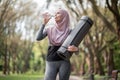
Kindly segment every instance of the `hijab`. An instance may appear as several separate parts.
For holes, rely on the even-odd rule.
[[[69,26],[70,22],[69,15],[67,11],[62,9],[59,9],[58,11],[62,16],[61,15],[62,19],[61,21],[56,23],[53,27],[49,27],[47,30],[48,37],[50,44],[55,45],[53,46],[58,46],[62,45],[62,44],[66,38],[69,34],[70,30]]]

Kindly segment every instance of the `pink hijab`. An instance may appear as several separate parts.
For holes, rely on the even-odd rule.
[[[67,13],[68,12],[62,9],[59,9],[58,12],[60,12],[62,14],[62,18],[61,22],[57,23],[56,24],[55,26],[51,27],[48,28],[47,31],[50,44],[54,45],[55,46],[60,46],[64,41],[69,34],[70,30],[69,25],[70,21],[69,18],[69,14]]]

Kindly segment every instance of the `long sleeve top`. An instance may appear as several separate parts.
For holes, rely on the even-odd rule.
[[[44,30],[45,26],[46,25],[42,25],[39,30],[36,40],[38,41],[44,39],[47,35],[47,33],[45,29]]]
[[[57,54],[57,50],[58,50],[60,46],[52,46],[49,44],[47,56],[47,61],[57,61],[64,60]],[[47,36],[47,32],[45,28],[45,24],[44,26],[43,24],[39,30],[36,40],[39,41],[43,39]]]

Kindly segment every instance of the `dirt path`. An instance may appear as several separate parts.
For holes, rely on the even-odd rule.
[[[83,80],[83,79],[77,76],[70,76],[70,79],[68,80]]]
[[[83,79],[77,76],[75,76],[71,75],[69,80],[83,80]],[[57,79],[58,80],[59,80],[58,76]]]

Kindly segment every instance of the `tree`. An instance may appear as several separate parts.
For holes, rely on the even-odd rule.
[[[24,1],[20,0],[22,1],[8,0],[1,0],[1,4],[0,5],[2,10],[0,14],[0,34],[1,40],[0,38],[1,43],[0,46],[4,46],[3,47],[2,51],[1,49],[0,52],[2,52],[2,56],[4,57],[3,62],[4,60],[3,70],[3,74],[9,74],[10,66],[9,67],[10,63],[10,58],[14,58],[16,60],[13,60],[13,64],[15,64],[13,67],[14,68],[13,71],[15,68],[16,64],[17,53],[19,53],[18,50],[17,46],[19,46],[18,40],[19,42],[21,38],[20,38],[22,34],[20,33],[22,32],[20,32],[16,34],[16,29],[18,29],[18,26],[21,27],[20,24],[24,22],[22,21],[26,21],[24,20],[29,18],[26,17],[28,17],[32,14],[34,10],[33,8],[34,8],[33,4],[30,0]],[[17,40],[15,43],[15,39]],[[30,17],[29,19],[31,20]],[[30,43],[29,45],[31,45]],[[7,57],[8,56],[10,57]]]

